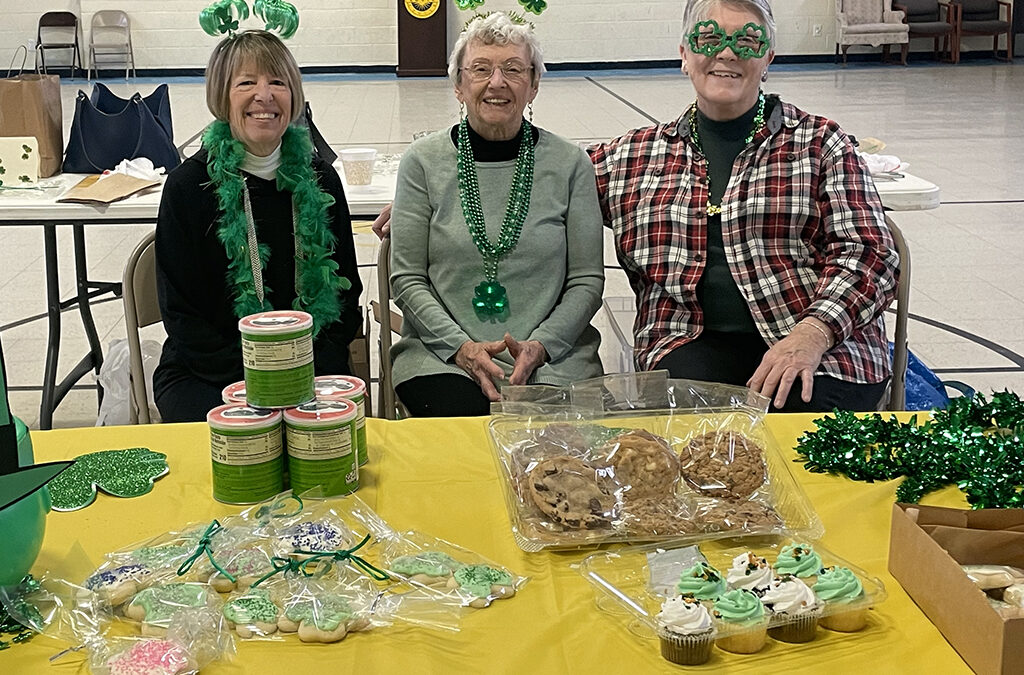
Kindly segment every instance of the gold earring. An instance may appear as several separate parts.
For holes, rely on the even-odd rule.
[[[460,123],[465,117],[465,103],[460,101],[459,108],[459,115]]]

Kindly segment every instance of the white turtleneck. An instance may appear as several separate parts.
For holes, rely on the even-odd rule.
[[[264,157],[254,155],[246,151],[243,161],[240,167],[242,171],[266,180],[271,180],[275,179],[277,170],[281,163],[281,146],[280,142],[272,153]]]

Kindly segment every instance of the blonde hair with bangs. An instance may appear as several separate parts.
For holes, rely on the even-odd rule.
[[[261,30],[247,30],[221,41],[213,51],[206,70],[206,99],[208,108],[215,118],[222,121],[229,121],[231,81],[243,67],[252,67],[256,72],[265,73],[282,80],[287,84],[291,94],[291,106],[289,123],[293,122],[303,114],[305,102],[300,71],[292,54],[280,39],[272,33]]]

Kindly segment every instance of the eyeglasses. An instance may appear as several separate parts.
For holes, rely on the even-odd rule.
[[[527,77],[529,72],[533,70],[533,66],[528,66],[518,61],[510,61],[496,66],[486,63],[476,63],[464,68],[460,68],[460,72],[466,72],[473,81],[481,82],[490,80],[496,70],[500,70],[504,78],[510,82],[521,82]]]
[[[736,55],[742,59],[759,58],[763,57],[770,47],[765,28],[757,24],[749,23],[729,36],[714,20],[709,20],[698,23],[688,37],[691,50],[709,57],[713,57],[726,49],[731,47]]]

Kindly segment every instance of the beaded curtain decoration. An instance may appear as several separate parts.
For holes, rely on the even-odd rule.
[[[744,141],[745,145],[751,143],[754,137],[761,129],[764,125],[765,97],[763,92],[759,92],[758,105],[758,109],[752,124],[752,129]],[[691,106],[689,112],[689,121],[693,140],[699,151],[703,154],[697,123],[697,104],[695,101]],[[718,215],[722,213],[722,209],[721,204],[713,204],[711,200],[711,183],[710,172],[708,172],[708,182],[707,187],[709,196],[706,205],[706,212],[708,216]]]
[[[506,209],[497,242],[492,242],[487,234],[481,202],[478,178],[468,131],[468,121],[463,119],[458,130],[457,171],[460,199],[464,216],[473,239],[484,260],[484,279],[475,289],[473,307],[479,316],[497,318],[509,312],[507,290],[498,282],[497,273],[499,261],[516,247],[528,212],[533,183],[534,153],[532,126],[527,120],[523,120],[520,145]]]

